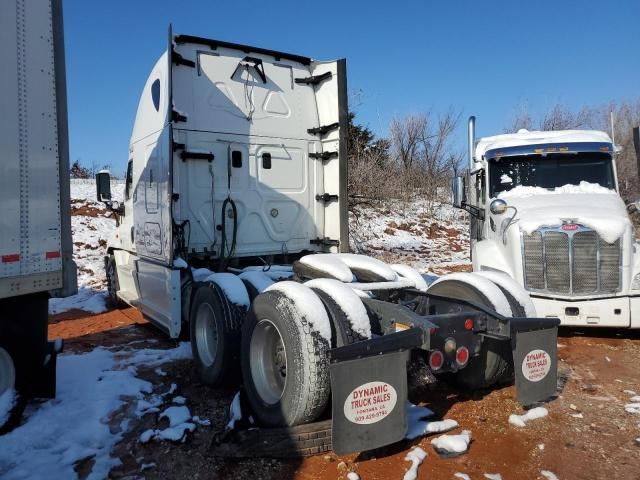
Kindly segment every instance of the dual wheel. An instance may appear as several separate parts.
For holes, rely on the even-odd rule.
[[[328,294],[295,282],[279,282],[286,285],[285,291],[276,288],[255,297],[242,323],[229,321],[228,316],[233,310],[223,292],[213,284],[198,287],[193,297],[190,317],[191,329],[191,340],[194,361],[203,381],[208,384],[218,385],[231,378],[229,372],[237,372],[238,363],[241,370],[246,398],[260,423],[267,426],[296,426],[314,421],[325,411],[330,397],[329,360],[328,352],[332,347],[345,345],[363,338],[349,322],[349,313]],[[350,289],[345,293],[355,295]]]

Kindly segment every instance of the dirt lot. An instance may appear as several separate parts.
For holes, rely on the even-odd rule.
[[[429,437],[365,454],[340,457],[330,454],[300,460],[248,459],[226,459],[213,457],[209,451],[213,435],[225,427],[228,409],[237,386],[215,389],[199,384],[188,361],[180,361],[163,366],[166,377],[151,369],[138,371],[139,375],[153,382],[157,391],[166,391],[172,383],[177,384],[179,393],[186,398],[192,414],[211,420],[211,427],[201,426],[184,444],[162,443],[139,444],[139,433],[159,425],[155,414],[148,414],[129,424],[129,431],[114,452],[124,463],[112,471],[113,478],[138,478],[143,464],[149,467],[141,473],[147,478],[175,478],[344,479],[348,471],[356,471],[362,480],[402,478],[409,465],[404,456],[413,445],[419,445],[429,454],[419,470],[418,479],[452,479],[455,472],[467,473],[473,479],[485,479],[484,474],[500,474],[503,479],[544,479],[542,471],[551,471],[560,479],[640,479],[640,446],[635,441],[640,435],[640,416],[624,412],[630,396],[624,389],[640,393],[640,334],[599,330],[579,331],[563,330],[559,339],[560,375],[563,387],[558,398],[548,404],[549,417],[530,422],[524,429],[508,425],[509,414],[524,412],[514,400],[514,387],[470,393],[442,383],[422,399],[422,403],[436,412],[439,417],[457,419],[460,429],[471,430],[473,439],[469,452],[456,458],[442,459],[432,450]],[[51,317],[50,336],[66,338],[66,351],[86,351],[98,346],[114,348],[138,339],[141,347],[153,341],[154,348],[175,345],[143,320],[135,309],[124,309],[93,316],[77,311]],[[90,471],[91,461],[75,466],[82,477]],[[127,407],[114,416],[127,416]]]

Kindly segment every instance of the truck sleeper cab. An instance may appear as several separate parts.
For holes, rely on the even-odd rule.
[[[527,318],[517,285],[500,278],[501,288],[491,280],[473,275],[441,280],[430,289],[417,271],[348,252],[346,145],[347,117],[345,61],[319,62],[306,57],[170,32],[167,51],[155,65],[142,92],[132,136],[124,202],[116,205],[111,198],[107,172],[97,174],[97,195],[119,213],[119,224],[105,260],[111,299],[138,307],[144,315],[173,338],[190,336],[195,365],[203,381],[214,386],[240,374],[253,415],[263,427],[296,426],[322,418],[332,397],[333,449],[342,453],[373,448],[401,440],[406,433],[407,363],[415,360],[421,372],[455,373],[465,385],[476,389],[516,378],[519,400],[526,404],[546,399],[555,392],[557,320]],[[543,377],[532,381],[526,359],[535,348],[544,352]],[[383,392],[380,409],[363,411],[355,399],[359,392]]]
[[[474,271],[498,271],[506,273],[530,293],[539,316],[560,318],[563,325],[579,326],[640,327],[640,251],[626,207],[618,193],[614,146],[607,134],[595,131],[519,132],[473,140],[474,120],[470,120],[470,151],[473,155],[466,184],[466,197],[458,196],[457,206],[467,209],[471,214],[471,246]]]

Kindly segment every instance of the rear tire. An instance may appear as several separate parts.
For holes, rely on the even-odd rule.
[[[241,364],[247,398],[259,422],[268,427],[292,426],[313,422],[323,413],[330,396],[329,367],[328,355],[329,342],[318,333],[309,322],[305,309],[309,305],[299,305],[281,291],[268,291],[255,298],[250,313],[243,327]]]
[[[513,378],[513,357],[510,342],[497,340],[484,336],[479,355],[471,357],[467,366],[454,375],[455,381],[467,388],[474,389],[487,388],[497,384],[510,382]],[[470,301],[494,309],[494,303],[474,285],[460,280],[449,280],[445,279],[429,287],[428,292],[436,295]]]
[[[224,294],[219,287],[213,284],[203,284],[196,288],[191,302],[190,315],[190,334],[193,358],[196,368],[203,383],[214,386],[220,385],[229,377],[232,372],[237,372],[237,368],[239,352],[239,330],[231,319],[232,310]]]

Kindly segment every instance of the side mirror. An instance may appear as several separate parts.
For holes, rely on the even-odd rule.
[[[96,194],[97,201],[106,203],[111,201],[110,179],[110,175],[109,171],[104,170],[97,173],[95,177],[96,183]]]
[[[452,205],[457,208],[463,208],[463,204],[465,203],[466,199],[465,178],[461,176],[453,177],[451,186],[452,190]]]
[[[507,202],[501,199],[494,199],[490,204],[490,209],[491,213],[495,215],[499,215],[505,213],[508,207]]]

